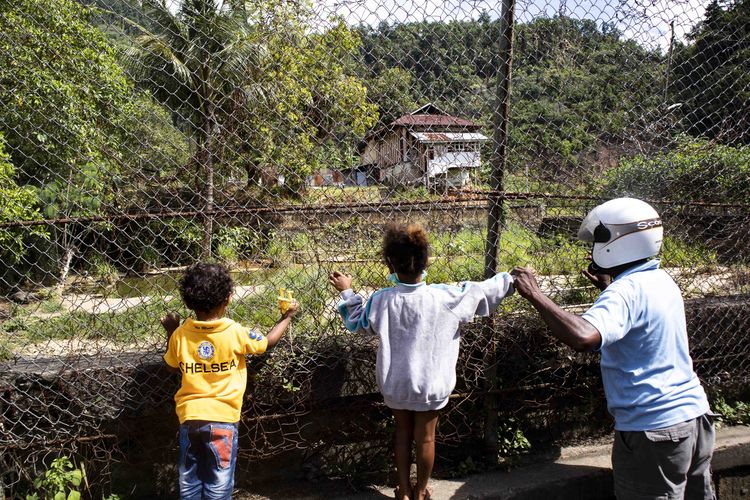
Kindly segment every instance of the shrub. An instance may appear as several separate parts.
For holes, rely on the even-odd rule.
[[[674,149],[654,156],[639,155],[622,161],[619,167],[608,172],[605,182],[605,192],[614,196],[632,196],[647,199],[667,199],[679,201],[696,201],[745,203],[750,197],[750,147],[733,147],[684,137],[679,139]]]

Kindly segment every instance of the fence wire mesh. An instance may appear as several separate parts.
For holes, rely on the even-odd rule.
[[[172,397],[179,381],[160,364],[166,341],[157,319],[169,310],[187,315],[175,287],[182,269],[199,260],[221,261],[231,269],[237,285],[229,316],[245,325],[267,330],[278,319],[277,289],[292,290],[303,308],[291,331],[269,355],[250,359],[237,478],[270,477],[292,469],[309,477],[350,476],[388,468],[391,425],[374,381],[375,346],[371,339],[344,333],[326,277],[333,269],[353,273],[356,288],[367,294],[387,284],[379,249],[384,226],[391,221],[417,221],[429,230],[432,248],[429,283],[482,279],[489,272],[529,264],[538,271],[543,289],[568,309],[581,312],[597,295],[580,273],[589,250],[573,237],[584,214],[604,199],[627,194],[651,201],[666,221],[662,264],[685,293],[695,369],[713,395],[747,394],[749,360],[750,224],[750,5],[748,1],[532,0],[373,1],[69,0],[0,0],[0,484],[13,497],[62,453],[85,462],[92,490],[105,492],[136,477],[133,495],[172,489],[177,439]],[[440,463],[463,464],[480,449],[508,457],[531,444],[545,446],[608,430],[595,355],[577,355],[545,337],[542,325],[521,299],[511,298],[489,322],[470,324],[463,332],[457,387],[439,425]]]

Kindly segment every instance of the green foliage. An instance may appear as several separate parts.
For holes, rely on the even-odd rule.
[[[300,313],[296,316],[293,327],[293,337],[312,339],[320,337],[328,329],[331,322],[338,326],[338,317],[323,314],[335,299],[335,294],[327,283],[328,270],[316,265],[296,265],[287,267],[263,279],[261,289],[245,298],[234,300],[230,307],[233,319],[247,325],[267,331],[277,322],[280,316],[278,305],[278,289],[283,288],[292,292],[301,305]]]
[[[137,93],[118,63],[114,49],[105,35],[90,23],[92,12],[73,0],[49,0],[42,9],[36,0],[24,0],[8,4],[0,13],[0,81],[13,83],[0,86],[0,123],[5,131],[8,152],[15,169],[14,180],[21,188],[13,196],[23,195],[24,212],[6,214],[15,221],[46,217],[94,216],[135,206],[142,208],[155,200],[154,187],[144,185],[156,169],[170,176],[184,159],[187,148],[185,138],[171,125],[169,116],[155,105],[147,95]],[[80,243],[100,227],[73,224],[52,228],[49,235],[55,244],[50,246],[37,237],[28,253],[38,253],[25,260],[44,262],[44,276],[57,264],[63,269],[67,258],[81,252]],[[14,271],[21,278],[26,271],[19,265]],[[122,248],[137,247],[131,238]],[[45,236],[41,231],[30,234]]]
[[[520,173],[530,168],[533,178],[555,183],[545,187],[531,182],[530,189],[555,191],[582,189],[573,182],[561,186],[560,180],[591,181],[592,173],[599,170],[596,157],[596,148],[617,150],[617,145],[633,140],[630,125],[659,105],[659,93],[654,91],[661,79],[662,55],[645,49],[635,42],[622,39],[621,34],[605,23],[600,28],[594,20],[557,16],[517,24],[514,53],[511,113],[509,173]],[[363,71],[375,103],[381,106],[381,125],[410,110],[410,103],[431,101],[450,113],[470,118],[487,127],[484,133],[489,134],[495,111],[496,72],[500,65],[497,37],[500,22],[481,15],[477,21],[422,22],[361,27]],[[484,152],[489,158],[489,144]]]
[[[677,45],[674,57],[674,73],[670,90],[672,101],[682,105],[677,111],[689,133],[696,136],[707,137],[729,144],[750,144],[750,60],[750,0],[731,0],[726,3],[712,0],[706,8],[705,19],[696,25],[689,35],[690,45]]]
[[[702,267],[715,265],[718,261],[717,252],[701,242],[688,242],[680,238],[665,236],[662,246],[661,257],[663,267],[674,267],[698,270]]]
[[[623,160],[618,168],[608,171],[605,180],[605,194],[613,196],[632,196],[647,199],[669,199],[683,201],[700,201],[726,203],[745,203],[750,197],[750,146],[733,147],[714,143],[704,140],[692,140],[683,136],[672,150],[652,156],[641,155]]]
[[[381,188],[376,186],[361,187],[343,186],[345,187],[329,186],[323,186],[308,189],[300,202],[304,202],[323,205],[335,203],[356,204],[381,202],[382,198],[381,193]]]
[[[481,465],[475,462],[473,458],[469,456],[458,464],[456,468],[450,472],[449,477],[454,477],[458,478],[481,472],[486,468]]]
[[[174,196],[173,192],[163,193],[156,191],[162,186],[169,188],[196,183],[195,173],[185,168],[189,160],[189,138],[175,127],[167,110],[158,104],[146,93],[137,93],[124,104],[122,113],[113,117],[113,123],[120,131],[123,144],[127,146],[116,152],[120,169],[117,176],[111,179],[113,186],[115,201],[118,208],[142,207],[155,204],[155,197],[159,206],[166,201],[159,198],[170,198]]]
[[[219,180],[244,175],[248,184],[263,183],[273,186],[281,177],[288,193],[296,193],[312,171],[325,167],[342,168],[351,164],[351,144],[375,123],[376,108],[366,101],[367,88],[353,73],[353,57],[359,45],[359,38],[340,20],[324,31],[310,30],[315,15],[307,5],[289,6],[275,0],[243,5],[226,4],[220,9],[210,0],[180,3],[179,12],[173,12],[164,4],[152,0],[143,3],[147,16],[156,22],[154,27],[141,26],[141,34],[129,52],[132,57],[131,69],[140,85],[151,90],[158,99],[181,116],[199,144],[195,160],[207,172],[215,168]]]
[[[723,421],[730,425],[750,425],[750,403],[742,401],[736,401],[730,402],[719,396],[717,399],[713,401],[712,407],[717,413],[721,414]]]
[[[63,456],[53,460],[48,469],[39,477],[35,479],[33,484],[34,492],[26,496],[26,500],[79,500],[81,497],[81,489],[87,488],[85,472],[83,465],[76,468],[68,457]]]
[[[413,93],[415,82],[412,73],[399,66],[387,68],[367,81],[368,92],[368,100],[377,106],[380,124],[387,124],[417,108],[419,104]]]
[[[37,191],[32,186],[18,186],[15,181],[16,171],[5,150],[5,138],[0,132],[0,223],[17,222],[39,219]],[[40,229],[25,230],[0,228],[0,257],[6,265],[15,263],[25,254],[24,237],[33,234],[45,236],[44,230]]]
[[[367,100],[367,89],[363,81],[354,75],[354,57],[360,46],[359,36],[339,20],[323,33],[310,32],[314,14],[305,6],[291,9],[269,2],[260,4],[249,20],[259,39],[264,41],[267,56],[257,73],[253,75],[247,86],[253,97],[242,120],[243,133],[239,136],[248,152],[242,159],[250,181],[283,177],[287,192],[297,192],[309,173],[325,168],[343,168],[351,165],[352,147],[375,122],[377,115],[375,106]]]
[[[660,59],[634,42],[620,40],[618,33],[597,28],[595,21],[557,17],[553,19],[539,19],[518,27],[517,38],[518,55],[514,63],[511,141],[513,158],[511,164],[530,166],[535,178],[588,180],[592,168],[584,168],[595,145],[614,139],[629,140],[626,126],[648,109],[656,107],[658,95],[653,91],[659,77],[654,67]]]
[[[149,221],[146,225],[137,223],[120,226],[115,226],[101,232],[107,236],[102,247],[96,246],[89,260],[96,260],[95,255],[102,253],[106,254],[112,246],[109,242],[114,241],[119,248],[127,249],[126,256],[118,255],[118,267],[131,271],[141,272],[151,269],[167,266],[182,262],[193,262],[201,253],[201,245],[202,229],[199,221],[178,218]]]
[[[90,263],[91,275],[102,282],[108,284],[115,283],[118,279],[118,272],[115,266],[101,255],[97,255],[92,258]]]
[[[531,444],[524,434],[517,421],[513,418],[502,419],[498,425],[498,455],[505,458],[516,456],[531,449]]]
[[[113,51],[102,33],[88,24],[88,11],[72,0],[50,0],[42,9],[34,0],[21,0],[0,11],[0,81],[13,81],[14,85],[0,85],[0,100],[5,104],[0,110],[0,120],[5,130],[10,153],[21,181],[39,185],[49,193],[40,195],[46,202],[61,196],[58,206],[50,209],[52,213],[58,214],[63,203],[67,214],[96,212],[108,195],[107,186],[101,179],[116,172],[118,167],[109,152],[119,150],[121,133],[110,118],[121,113],[131,90],[124,73],[116,63]],[[85,188],[86,192],[72,194],[78,187]]]
[[[226,262],[235,262],[242,259],[250,259],[259,255],[262,249],[262,246],[266,239],[261,232],[253,228],[238,226],[224,226],[219,229],[214,237],[213,243],[217,246],[217,257]]]
[[[180,311],[184,318],[188,314],[178,297],[172,297],[169,301],[161,300],[156,298],[129,309],[124,313],[117,312],[96,314],[91,314],[81,311],[66,313],[50,318],[38,316],[35,308],[21,310],[10,319],[6,320],[0,324],[0,336],[12,338],[16,344],[26,347],[52,339],[100,339],[115,343],[126,343],[136,339],[159,338],[162,333],[158,321],[165,311]]]
[[[395,187],[395,189],[389,193],[389,200],[398,201],[402,200],[406,201],[419,200],[436,200],[440,199],[440,195],[432,195],[425,186],[415,186],[417,187],[401,185]]]
[[[432,255],[443,256],[453,256],[471,254],[481,254],[484,248],[485,238],[482,231],[477,228],[464,228],[454,232],[436,232],[430,233],[429,238]]]

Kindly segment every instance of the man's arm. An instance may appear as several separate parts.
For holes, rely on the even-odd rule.
[[[533,273],[530,268],[515,268],[511,273],[514,278],[514,285],[517,292],[531,303],[538,312],[551,331],[552,335],[578,352],[590,351],[596,349],[601,345],[602,339],[600,332],[592,325],[581,317],[563,310],[541,291]]]

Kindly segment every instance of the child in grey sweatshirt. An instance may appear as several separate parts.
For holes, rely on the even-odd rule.
[[[376,379],[387,406],[392,409],[396,420],[395,455],[399,479],[396,497],[400,500],[429,498],[428,482],[434,461],[434,439],[438,410],[445,407],[456,382],[455,369],[458,357],[460,336],[458,325],[469,322],[477,315],[488,316],[496,309],[502,299],[513,292],[512,279],[508,273],[500,273],[483,282],[465,282],[460,286],[436,284],[426,285],[423,280],[429,254],[427,235],[424,229],[416,225],[392,225],[387,229],[383,244],[383,257],[392,274],[389,278],[396,285],[376,291],[367,301],[351,290],[351,275],[334,272],[328,277],[331,284],[342,293],[338,308],[348,331],[368,333],[380,337],[376,365]],[[416,442],[417,466],[417,485],[412,489],[409,476],[412,440]]]

